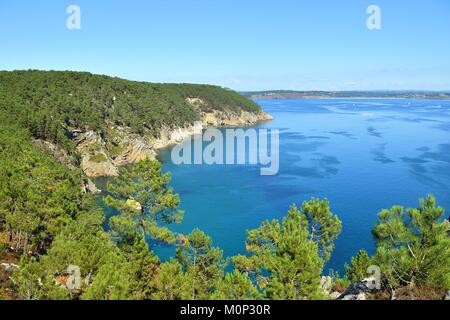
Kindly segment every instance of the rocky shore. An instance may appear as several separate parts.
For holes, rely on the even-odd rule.
[[[272,120],[271,116],[262,111],[255,113],[244,111],[238,113],[214,110],[206,113],[201,111],[199,121],[183,127],[172,128],[166,127],[161,128],[157,138],[149,134],[132,134],[128,128],[109,124],[110,133],[106,135],[102,135],[92,130],[83,131],[78,128],[67,128],[71,133],[80,157],[79,164],[85,174],[89,178],[118,175],[120,166],[134,163],[146,157],[155,157],[158,150],[180,142],[189,136],[198,133],[209,127],[221,127],[250,126],[260,122]],[[59,161],[66,164],[75,162],[68,160],[69,155],[50,143],[43,141],[34,141],[40,148],[44,148]],[[200,99],[189,99],[188,102],[196,108],[204,102]]]

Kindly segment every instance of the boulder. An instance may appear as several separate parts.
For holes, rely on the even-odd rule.
[[[447,300],[446,301],[450,300],[450,289],[449,292],[448,290],[443,298],[443,300]]]
[[[127,207],[131,210],[136,213],[140,213],[142,211],[142,207],[140,203],[133,199],[128,199],[126,202]]]
[[[1,263],[0,265],[4,270],[8,272],[12,271],[17,270],[20,268],[18,265],[11,263]]]
[[[335,292],[331,292],[329,295],[330,299],[335,300],[337,300],[341,295],[341,293],[339,292],[333,291]]]
[[[380,284],[379,280],[378,280],[374,277],[369,277],[364,279],[360,281],[363,282],[369,290],[379,290],[380,288]]]
[[[337,300],[366,300],[366,294],[371,292],[371,290],[367,285],[365,282],[359,281],[354,283],[348,288],[348,289],[337,298]]]
[[[83,184],[82,189],[83,193],[101,194],[102,190],[98,189],[96,185],[93,183],[91,179],[86,179]]]

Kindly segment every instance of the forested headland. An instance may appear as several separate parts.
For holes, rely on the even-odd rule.
[[[431,195],[420,200],[416,208],[394,207],[380,211],[373,233],[376,249],[372,254],[362,250],[345,266],[346,274],[328,273],[323,269],[333,253],[334,243],[339,236],[343,224],[326,199],[313,199],[293,205],[282,220],[262,221],[260,227],[250,231],[244,244],[247,254],[226,258],[209,236],[197,228],[187,235],[172,232],[169,225],[182,222],[183,216],[190,213],[179,210],[181,198],[170,186],[171,174],[162,172],[160,162],[146,157],[129,167],[120,167],[120,173],[108,187],[108,195],[102,200],[118,213],[108,221],[108,232],[103,228],[105,216],[94,195],[84,188],[87,179],[76,160],[80,158],[72,137],[73,129],[91,130],[107,136],[111,125],[126,127],[133,133],[157,135],[162,126],[181,126],[199,119],[201,112],[198,108],[212,108],[216,110],[260,112],[259,106],[234,92],[213,86],[140,83],[86,73],[62,72],[19,71],[0,73],[0,299],[300,299],[442,299],[450,289],[450,226],[445,212]],[[68,165],[57,160],[35,143],[36,139],[51,142],[73,156],[74,162]],[[176,246],[176,257],[163,263],[152,251],[152,244],[160,242]],[[375,279],[366,271],[375,265],[381,271],[378,286],[370,285]],[[193,106],[185,100],[199,98],[208,103]]]
[[[131,132],[143,133],[145,129],[156,136],[163,125],[171,127],[182,126],[200,119],[200,111],[219,110],[259,112],[261,107],[233,91],[210,85],[180,84],[157,84],[132,81],[84,72],[41,71],[30,70],[28,71],[0,71],[0,107],[22,126],[28,129],[31,136],[66,145],[71,144],[68,132],[70,127],[83,130],[94,130],[104,135],[108,133],[108,127],[114,124],[129,127]],[[187,102],[186,98],[201,98],[205,103],[198,106],[199,110]]]

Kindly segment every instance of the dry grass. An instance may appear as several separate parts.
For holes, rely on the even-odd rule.
[[[11,300],[16,298],[11,289],[13,285],[10,278],[12,272],[8,272],[1,267],[0,268],[0,300]],[[20,255],[16,253],[8,252],[4,250],[0,250],[0,263],[12,263],[18,265],[20,260]]]
[[[396,299],[399,300],[441,300],[445,293],[445,290],[432,288],[425,285],[420,286],[408,287],[403,287],[396,290]]]

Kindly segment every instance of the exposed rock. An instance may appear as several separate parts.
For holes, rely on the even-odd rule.
[[[329,294],[331,290],[332,282],[332,277],[330,276],[323,276],[321,277],[321,281],[320,288],[322,289],[325,294]]]
[[[92,130],[84,131],[77,127],[77,123],[70,123],[67,129],[76,144],[81,160],[81,167],[87,177],[118,176],[119,172],[118,167],[124,165],[135,163],[147,157],[154,158],[157,150],[179,143],[191,135],[200,134],[209,126],[219,127],[224,126],[246,126],[273,119],[271,116],[262,111],[254,113],[242,110],[239,114],[229,111],[220,111],[216,110],[206,113],[200,111],[207,104],[200,98],[189,98],[185,101],[192,105],[200,114],[201,120],[187,126],[174,128],[164,127],[160,130],[158,138],[151,137],[149,133],[137,134],[131,133],[128,128],[117,126],[111,123],[107,133],[103,136]],[[66,151],[53,144],[43,141],[37,143],[49,149],[56,159],[69,165],[69,156]],[[83,191],[96,193],[100,192],[93,183],[88,181],[83,187]]]
[[[81,167],[88,177],[109,176],[118,176],[118,169],[113,163],[105,147],[105,143],[98,134],[93,131],[89,131],[79,135],[75,140],[77,144],[77,148],[81,156]]]
[[[362,280],[361,280],[366,286],[370,290],[379,290],[380,288],[380,284],[378,283],[377,285],[377,279],[374,277],[369,277]]]
[[[113,162],[115,166],[117,166],[134,163],[139,161],[147,157],[154,158],[156,154],[152,147],[152,140],[144,135],[133,134],[129,132],[126,128],[120,127],[114,127],[115,132],[115,136],[112,142],[115,146],[119,148],[119,152],[116,154],[112,154]]]
[[[207,105],[205,101],[203,99],[199,98],[186,98],[186,102],[192,106],[198,111],[200,111],[202,106],[206,106]]]
[[[363,282],[362,281],[358,281],[353,284],[343,293],[336,299],[339,300],[366,300],[366,293],[370,293],[371,289]]]
[[[140,203],[133,199],[128,199],[126,202],[126,206],[131,210],[137,213],[140,213],[142,211],[142,207]]]
[[[259,122],[271,120],[273,119],[271,116],[263,112],[253,113],[242,111],[241,114],[237,114],[229,112],[218,111],[214,111],[209,113],[202,113],[201,117],[201,121],[197,121],[192,125],[173,129],[165,128],[161,129],[159,138],[154,140],[152,147],[156,150],[164,148],[170,145],[178,143],[190,136],[196,134],[201,134],[203,130],[210,126],[214,127],[235,126],[246,126],[255,124]],[[191,101],[196,101],[197,104],[202,103],[200,99],[196,100],[192,97]]]
[[[8,272],[12,271],[17,270],[20,268],[18,265],[11,263],[1,263],[0,265],[4,270]]]
[[[448,290],[443,298],[443,300],[450,300],[450,289],[449,292]]]
[[[211,112],[201,112],[203,107],[203,111],[208,104],[202,99],[198,98],[187,98],[186,101],[188,103],[196,109],[201,115],[201,119],[205,126],[209,126],[208,125],[217,127],[222,126],[242,126],[255,124],[259,122],[264,121],[272,120],[274,118],[261,110],[260,112],[254,112],[242,111],[238,113],[230,111],[214,110]]]
[[[365,293],[361,293],[357,295],[353,300],[366,300],[366,295]]]
[[[123,152],[116,157],[115,157],[113,161],[114,165],[118,166],[137,162],[145,158],[145,157],[149,157],[153,158],[155,157],[155,153],[148,144],[138,140],[133,140],[135,141],[130,141],[126,147],[126,151]]]
[[[341,293],[339,292],[333,291],[335,292],[331,292],[329,295],[330,299],[335,300],[336,300],[340,297]]]
[[[271,120],[274,118],[264,112],[254,113],[243,111],[239,114],[232,113],[228,112],[218,111],[214,111],[210,113],[202,113],[202,121],[208,125],[217,127],[222,126],[245,126],[255,124],[259,122]]]
[[[204,122],[197,121],[192,125],[181,128],[171,129],[167,128],[163,128],[160,132],[160,137],[152,142],[152,147],[156,150],[164,148],[170,145],[178,143],[182,141],[186,138],[192,135],[197,134],[201,134],[203,130],[206,126]]]
[[[82,189],[83,193],[101,194],[102,190],[98,189],[96,185],[93,183],[91,179],[86,179],[83,184]]]
[[[118,169],[112,162],[110,158],[105,161],[101,162],[91,161],[89,155],[87,156],[82,156],[81,166],[83,170],[88,177],[111,176],[118,176]],[[107,159],[107,157],[103,152],[103,154]]]
[[[395,290],[392,290],[391,295],[390,301],[391,300],[397,300],[397,298]]]
[[[71,119],[68,120],[69,124],[66,127],[66,134],[72,139],[76,138],[78,136],[82,133],[83,133],[83,129],[82,131],[78,126],[77,122]]]
[[[92,180],[89,179],[87,180],[88,186],[89,193],[90,192],[94,194],[98,194],[102,192],[102,190],[98,189],[94,183],[93,184]]]
[[[56,276],[54,280],[55,284],[60,287],[67,288],[67,285],[69,281],[69,276],[65,275],[58,275],[60,276]]]
[[[90,131],[80,134],[76,137],[77,148],[81,156],[81,166],[83,170],[88,177],[110,176],[117,176],[119,172],[118,166],[134,163],[141,160],[146,157],[155,157],[155,152],[152,147],[152,141],[144,136],[130,133],[127,129],[120,127],[113,127],[110,129],[114,131],[113,141],[108,141],[109,145],[113,146],[116,148],[113,152],[107,148],[107,141],[101,138],[97,133]]]

